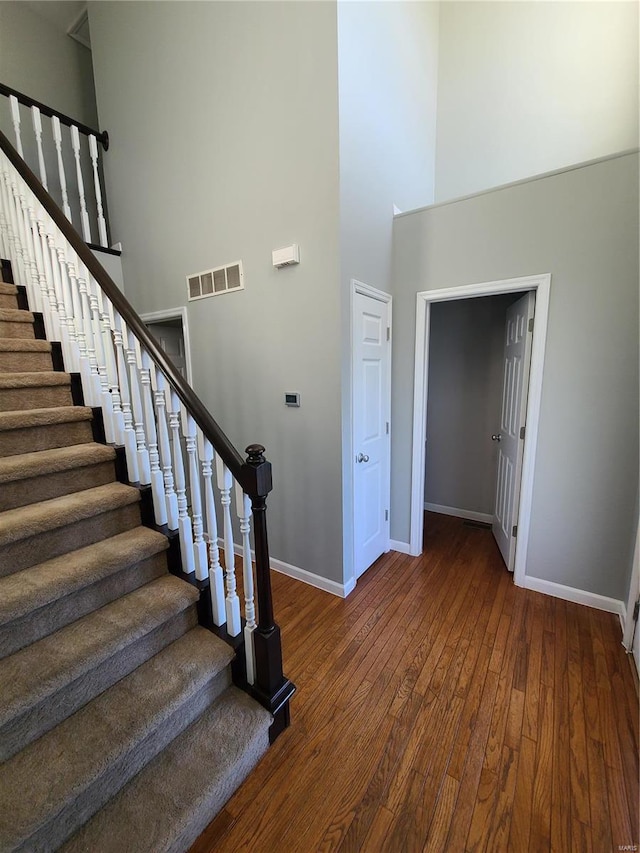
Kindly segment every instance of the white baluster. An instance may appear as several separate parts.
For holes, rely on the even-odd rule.
[[[97,295],[98,307],[101,323],[102,341],[105,358],[106,377],[110,396],[112,412],[111,416],[113,428],[114,442],[118,445],[124,445],[124,419],[121,404],[121,400],[115,358],[114,344],[112,334],[112,322],[109,302],[96,280],[91,279]]]
[[[90,155],[92,164],[97,210],[97,215],[99,238],[100,245],[104,247],[108,246],[106,223],[104,215],[98,165],[98,147],[96,137],[92,134],[88,136]]]
[[[213,621],[215,625],[220,626],[226,623],[226,617],[223,574],[219,559],[219,553],[217,523],[212,478],[212,466],[214,455],[211,443],[199,432],[198,436],[204,489],[206,523],[208,539],[209,557],[209,576]]]
[[[11,112],[16,141],[16,149],[19,155],[24,159],[23,147],[22,145],[20,125],[21,124],[19,102],[16,96],[10,95],[9,99],[10,101]]]
[[[139,483],[143,485],[149,485],[151,481],[149,456],[146,444],[146,437],[144,428],[137,357],[135,335],[128,329],[127,363],[129,370],[129,386],[137,450],[137,464]]]
[[[72,311],[69,317],[74,327],[78,353],[79,367],[85,405],[90,406],[99,406],[99,396],[97,366],[94,373],[89,348],[91,340],[91,329],[88,298],[86,291],[86,283],[79,282],[75,262],[75,253],[70,246],[64,246],[63,238],[60,239],[59,252],[53,235],[49,235],[49,243],[51,250],[52,264],[54,268],[54,279],[57,274],[56,269],[56,259],[61,275],[65,269],[69,282],[69,289],[71,296]],[[95,364],[95,353],[93,361]]]
[[[175,490],[171,456],[171,447],[167,424],[167,414],[166,385],[164,376],[159,369],[155,368],[155,382],[156,386],[155,397],[159,446],[160,463],[162,468],[164,484],[167,524],[170,530],[178,530],[178,509],[177,496]]]
[[[243,491],[240,485],[236,481],[235,488],[236,511],[238,516],[242,538],[243,564],[243,575],[245,606],[245,624],[244,633],[247,679],[249,684],[253,684],[255,679],[255,660],[253,640],[253,633],[256,629],[253,568],[251,555],[250,536],[251,503],[250,499]]]
[[[48,191],[46,168],[43,152],[42,143],[42,123],[40,110],[35,106],[31,106],[33,126],[36,140],[39,168],[40,179],[43,186]]]
[[[56,248],[50,249],[54,238],[47,230],[45,223],[47,215],[44,208],[40,207],[37,221],[38,231],[41,241],[43,258],[45,269],[45,278],[43,298],[47,298],[50,305],[53,298],[58,306],[58,311],[61,333],[61,340],[65,369],[70,372],[81,372],[80,356],[74,319],[74,303],[72,289],[66,262],[66,254],[63,248],[59,256]],[[54,263],[57,257],[60,263]]]
[[[151,386],[151,372],[153,364],[147,352],[143,350],[141,356],[141,369],[140,373],[147,440],[150,465],[150,473],[155,523],[160,526],[167,524],[167,511],[166,506],[163,473],[160,466],[156,425]]]
[[[186,484],[180,437],[180,420],[181,408],[179,399],[176,393],[171,389],[170,400],[169,423],[172,435],[173,465],[178,507],[178,525],[183,572],[189,574],[195,571],[195,563],[193,546],[192,523],[187,511]]]
[[[4,191],[5,157],[3,152],[0,152],[0,244],[1,258],[10,259],[11,241],[9,230],[9,226],[8,211]]]
[[[90,303],[90,295],[87,281],[80,268],[76,273],[77,279],[77,286],[79,291],[82,308],[82,316],[87,356],[90,367],[91,393],[90,392],[91,406],[100,406],[102,390],[96,352],[96,345]],[[68,259],[69,269],[76,264],[77,258],[74,252]]]
[[[118,312],[114,310],[114,341],[116,352],[117,369],[118,373],[123,421],[123,435],[128,474],[130,482],[140,482],[138,467],[137,445],[131,408],[131,399],[127,366],[127,358],[125,354],[125,343],[126,330],[123,322]]]
[[[240,604],[236,589],[233,534],[231,512],[231,490],[233,482],[231,473],[219,456],[216,456],[217,483],[221,496],[221,503],[223,511],[226,596],[227,630],[230,636],[237,636],[241,629]]]
[[[80,141],[79,132],[77,126],[71,125],[71,137],[72,145],[75,161],[80,207],[81,223],[84,240],[89,243],[91,242],[91,234],[88,214],[87,210],[80,156]]]
[[[18,177],[16,170],[12,169],[10,175],[10,186],[9,190],[11,198],[11,205],[15,235],[16,235],[15,248],[17,255],[19,280],[22,281],[27,288],[29,295],[32,287],[31,277],[30,262],[27,251],[23,212],[20,204],[18,187],[17,183]]]
[[[57,116],[52,116],[52,126],[55,146],[57,154],[58,169],[61,189],[63,211],[68,220],[72,221],[71,211],[69,206],[63,158],[62,153],[62,135],[60,122]]]
[[[202,505],[197,452],[197,428],[193,417],[187,413],[184,430],[189,467],[189,478],[194,544],[195,571],[197,580],[205,580],[208,576],[208,565],[206,545],[204,538],[204,532],[202,512]]]
[[[88,273],[83,263],[79,262],[81,276],[86,278],[94,345],[99,379],[99,391],[100,405],[102,409],[106,442],[113,444],[116,440],[113,413],[113,402],[109,386],[109,379],[107,371],[107,356],[105,350],[100,306],[97,293],[98,285]]]

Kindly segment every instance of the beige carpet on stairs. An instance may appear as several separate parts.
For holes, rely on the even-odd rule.
[[[69,374],[54,371],[50,343],[36,339],[32,313],[18,309],[17,288],[0,280],[0,698],[0,851],[89,851],[93,853],[182,853],[208,824],[268,748],[269,713],[231,685],[232,649],[197,623],[196,588],[167,573],[167,537],[141,525],[139,489],[116,481],[115,449],[94,442],[91,408],[72,405]]]

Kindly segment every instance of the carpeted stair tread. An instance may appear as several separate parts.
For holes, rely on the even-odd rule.
[[[0,322],[7,322],[32,324],[34,320],[34,316],[32,312],[20,309],[0,308]]]
[[[67,386],[70,384],[71,378],[68,373],[56,371],[49,372],[22,372],[0,373],[0,391],[4,389],[14,389],[48,387]]]
[[[38,476],[61,472],[102,462],[106,462],[114,460],[116,456],[115,450],[109,446],[96,443],[87,443],[78,445],[35,452],[0,458],[0,483],[9,483]]]
[[[196,627],[9,760],[0,767],[0,801],[12,804],[0,814],[0,850],[54,850],[94,814],[131,778],[204,711],[228,683],[228,668],[212,676],[212,662],[218,653],[228,654],[224,643],[205,629]]]
[[[17,295],[18,291],[17,287],[13,284],[7,284],[0,280],[0,295],[11,296]]]
[[[226,802],[268,749],[271,715],[245,694],[231,686],[212,706],[136,776],[74,836],[61,848],[60,853],[123,853],[128,850],[137,853],[184,853]]]
[[[136,503],[141,499],[138,489],[118,483],[112,483],[53,499],[6,511],[0,514],[0,547],[38,534],[50,530],[66,526],[84,519],[90,518],[110,510]]]
[[[145,527],[140,526],[131,530],[41,563],[0,579],[0,626],[6,625],[92,584],[122,570],[123,566],[145,559],[168,548],[168,540],[162,534]]]
[[[52,349],[51,343],[45,340],[24,338],[12,339],[0,338],[0,353],[7,352],[41,352],[50,353]]]
[[[92,411],[90,407],[74,406],[52,407],[22,411],[0,412],[0,432],[27,428],[84,421],[90,421],[92,417]]]
[[[195,608],[199,595],[195,588],[168,574],[103,607],[16,653],[0,661],[0,694],[3,698],[0,714],[0,760],[5,760],[112,685],[197,623]],[[233,655],[230,647],[228,656],[221,661],[225,667]]]

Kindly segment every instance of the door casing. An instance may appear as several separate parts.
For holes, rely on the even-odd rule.
[[[184,306],[174,308],[145,313],[140,315],[142,321],[146,324],[177,319],[181,320],[184,342],[187,380],[191,385],[193,382],[193,376],[187,308]]]
[[[550,296],[551,274],[536,275],[420,292],[416,295],[416,322],[412,453],[410,542],[409,553],[416,556],[422,553],[424,512],[425,448],[427,414],[430,305],[434,302],[446,301],[532,290],[536,292],[536,314],[534,324],[524,446],[519,510],[517,522],[518,528],[514,569],[514,583],[519,586],[524,586],[535,463]]]

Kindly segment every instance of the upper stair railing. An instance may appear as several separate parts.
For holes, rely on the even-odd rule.
[[[182,571],[205,592],[209,618],[220,634],[237,646],[239,664],[233,677],[274,714],[273,738],[289,723],[289,700],[295,688],[283,675],[280,633],[273,614],[265,501],[272,487],[271,467],[260,444],[249,445],[244,460],[159,345],[61,210],[4,135],[0,132],[0,256],[10,259],[27,291],[30,309],[42,313],[48,340],[60,341],[66,371],[80,373],[85,405],[101,408],[107,442],[124,446],[129,480],[151,489],[156,527],[179,539]],[[236,548],[241,556],[243,602],[239,598],[234,558]],[[252,520],[255,558],[252,563],[251,536]]]
[[[0,83],[0,94],[7,98],[15,139],[15,147],[20,156],[35,170],[36,162],[41,183],[56,201],[69,221],[79,221],[84,241],[104,248],[108,247],[108,227],[104,204],[104,187],[100,159],[101,149],[107,151],[109,144],[109,133],[97,131],[55,110],[12,88]],[[43,123],[43,118],[51,120]],[[29,132],[29,123],[33,132]]]

